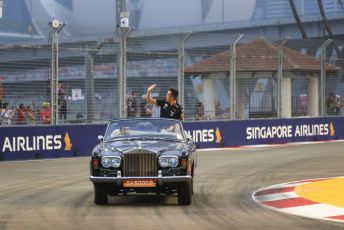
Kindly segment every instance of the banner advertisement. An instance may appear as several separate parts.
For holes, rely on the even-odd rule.
[[[218,148],[233,147],[247,145],[270,144],[276,144],[292,142],[317,141],[334,140],[344,139],[344,117],[334,117],[332,118],[308,118],[286,119],[256,120],[226,121],[213,121],[185,122],[184,127],[187,132],[195,142],[198,148]],[[50,126],[26,127],[0,127],[0,160],[9,160],[32,159],[51,158],[81,156],[89,156],[94,146],[99,142],[96,136],[105,134],[106,124],[99,124],[95,125],[72,125]]]

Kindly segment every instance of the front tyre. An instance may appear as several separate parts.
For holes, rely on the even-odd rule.
[[[181,205],[190,205],[192,202],[192,181],[185,183],[178,188],[178,204]]]
[[[104,205],[108,203],[108,200],[107,191],[105,187],[105,186],[94,184],[94,203],[98,205]]]

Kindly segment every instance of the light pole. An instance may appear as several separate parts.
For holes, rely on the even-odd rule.
[[[282,88],[283,70],[283,51],[285,43],[288,41],[288,38],[284,38],[281,43],[278,49],[278,60],[277,79],[277,117],[280,118],[282,117]]]
[[[127,35],[129,31],[129,12],[126,11],[126,0],[118,0],[117,3],[119,5],[117,13],[120,11],[120,14],[118,18],[117,16],[117,21],[119,18],[119,20],[118,30],[120,38],[119,46],[120,44],[119,65],[119,84],[118,88],[119,96],[119,114],[120,118],[126,118],[127,116],[126,98],[127,78],[126,74],[127,50]]]
[[[239,41],[244,35],[243,34],[239,34],[237,38],[234,41],[231,46],[230,61],[230,103],[231,110],[230,111],[230,116],[232,120],[235,120],[236,116],[236,45]]]
[[[185,101],[185,89],[184,85],[185,81],[184,74],[185,56],[184,47],[185,41],[191,34],[191,32],[189,32],[182,35],[178,45],[178,64],[179,68],[178,75],[178,84],[179,98],[179,102],[182,106],[186,106],[184,105]]]
[[[54,19],[53,21],[49,23],[49,24],[52,28],[49,35],[51,43],[51,77],[50,81],[51,85],[51,96],[50,101],[51,99],[51,124],[53,125],[57,125],[58,123],[58,34],[63,28],[66,24]]]
[[[321,52],[321,56],[320,77],[320,115],[322,116],[326,116],[326,73],[326,50],[329,45],[333,42],[333,39],[327,39],[322,45],[320,48]]]

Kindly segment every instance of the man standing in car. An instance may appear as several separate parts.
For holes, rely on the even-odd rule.
[[[183,109],[177,101],[178,93],[178,91],[172,88],[171,88],[167,91],[165,99],[159,100],[152,98],[151,93],[156,86],[156,84],[153,84],[148,88],[147,93],[147,103],[160,106],[160,117],[163,118],[170,118],[174,119],[183,120],[184,118],[184,114]]]

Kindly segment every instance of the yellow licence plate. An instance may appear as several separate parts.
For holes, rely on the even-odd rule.
[[[123,187],[135,188],[152,187],[156,187],[157,180],[155,179],[127,179],[123,180]]]

